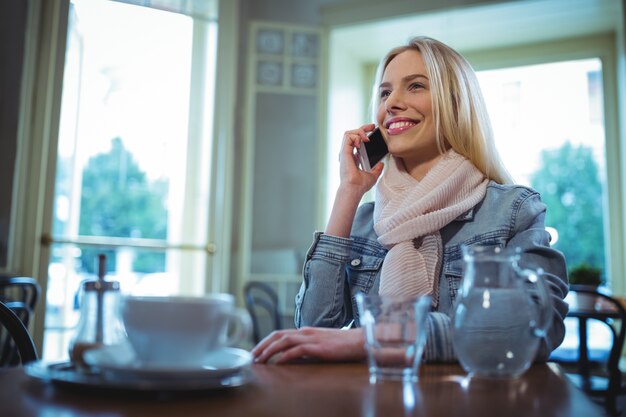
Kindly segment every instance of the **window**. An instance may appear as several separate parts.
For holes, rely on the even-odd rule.
[[[600,268],[606,277],[607,265],[605,252],[604,209],[601,203],[607,201],[605,142],[602,102],[602,64],[599,58],[589,59],[478,72],[478,74],[494,128],[498,148],[516,181],[531,186],[539,191],[547,205],[546,226],[552,235],[552,245],[564,253],[570,271],[577,266],[584,263]],[[611,337],[603,323],[592,321],[589,325],[589,348],[593,358],[610,349]],[[555,354],[558,358],[571,359],[576,357],[578,350],[578,320],[566,317],[566,333],[564,341]],[[517,94],[510,94],[511,85],[517,85]]]
[[[213,245],[209,240],[212,131],[217,24],[215,20],[193,18],[183,14],[107,0],[71,0],[59,137],[46,311],[43,357],[51,360],[67,357],[67,346],[78,318],[78,289],[82,280],[94,277],[98,253],[107,254],[108,278],[120,281],[122,292],[145,294],[197,294],[205,291],[207,268]]]
[[[497,146],[506,165],[517,182],[531,186],[540,192],[543,200],[547,205],[546,226],[552,235],[552,245],[564,253],[570,269],[585,262],[606,271],[604,236],[604,209],[601,203],[608,200],[603,194],[606,189],[606,166],[604,125],[600,123],[602,110],[597,104],[602,102],[602,88],[600,83],[602,71],[601,60],[590,59],[481,71],[478,75],[493,125]]]

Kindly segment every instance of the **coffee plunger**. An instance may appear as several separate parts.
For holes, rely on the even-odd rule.
[[[123,327],[119,319],[118,311],[120,299],[120,286],[118,281],[106,280],[106,257],[103,253],[98,258],[98,274],[97,279],[86,280],[82,282],[79,295],[80,305],[80,316],[75,335],[70,343],[69,352],[71,361],[78,366],[85,366],[83,355],[85,351],[119,343],[124,339]]]

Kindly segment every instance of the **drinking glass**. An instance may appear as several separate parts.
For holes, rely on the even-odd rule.
[[[426,318],[431,305],[431,296],[399,297],[372,295],[366,295],[361,293],[356,296],[360,318],[360,322],[365,331],[365,346],[367,350],[371,384],[381,380],[398,380],[414,382],[418,380],[418,373],[426,337]]]

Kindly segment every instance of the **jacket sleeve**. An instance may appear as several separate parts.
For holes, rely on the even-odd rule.
[[[296,297],[295,322],[296,327],[312,326],[332,328],[339,328],[344,326],[352,320],[353,315],[350,297],[350,290],[347,282],[345,267],[349,259],[353,240],[315,232],[314,241],[307,254],[303,272],[303,281],[299,292]]]
[[[453,347],[451,335],[451,319],[447,314],[439,312],[430,312],[427,318],[426,324],[427,328],[426,345],[425,343],[423,360],[427,362],[453,362],[457,360]]]
[[[536,359],[542,361],[547,360],[551,352],[562,343],[565,333],[564,319],[568,311],[568,306],[564,299],[569,289],[565,259],[561,252],[550,247],[550,236],[545,229],[545,223],[546,205],[541,201],[539,193],[533,192],[520,206],[519,210],[513,218],[515,223],[515,233],[506,246],[521,248],[524,254],[519,265],[526,268],[541,269],[545,273],[541,276],[549,289],[552,308],[552,319],[546,335],[542,341]]]

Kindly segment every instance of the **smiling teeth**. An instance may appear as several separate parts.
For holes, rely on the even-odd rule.
[[[394,122],[390,124],[388,128],[390,129],[394,129],[406,127],[411,126],[417,124],[414,122],[404,121],[400,121],[398,122]]]

